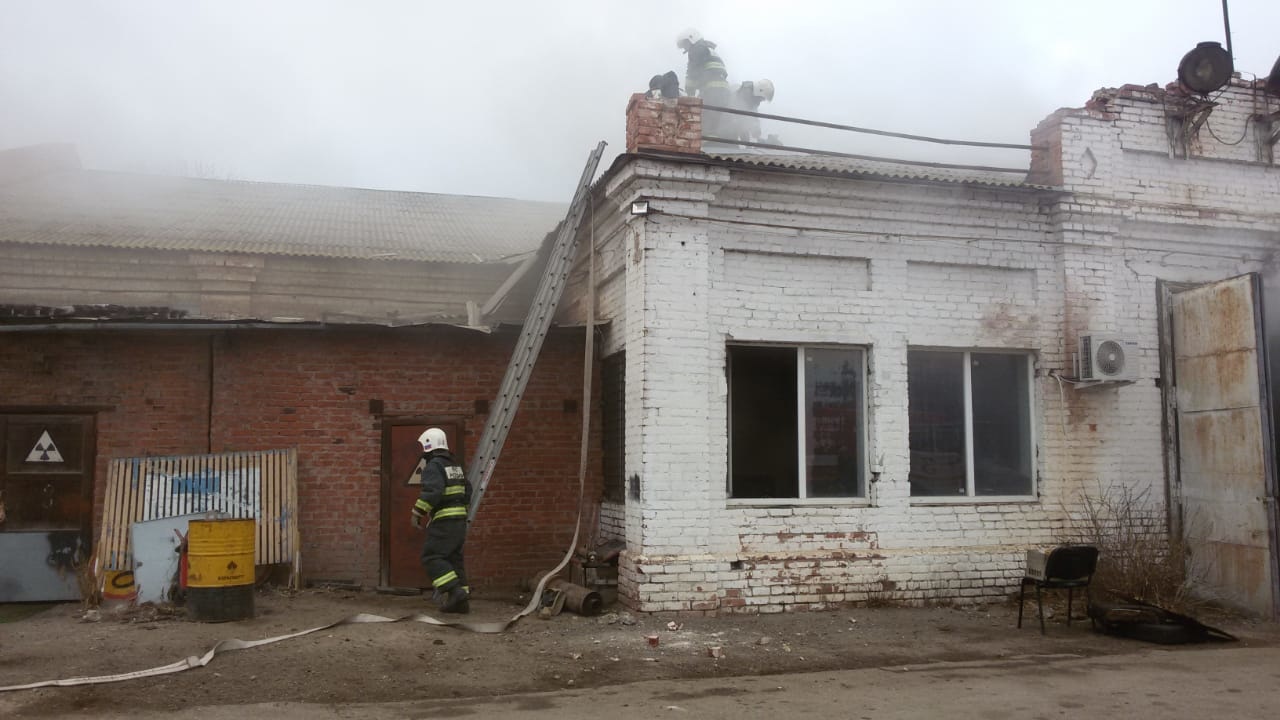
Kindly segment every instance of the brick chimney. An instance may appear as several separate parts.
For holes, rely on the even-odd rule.
[[[626,112],[626,152],[652,151],[687,154],[701,154],[702,126],[702,100],[697,98],[681,97],[677,99],[652,99],[641,93],[631,95]]]

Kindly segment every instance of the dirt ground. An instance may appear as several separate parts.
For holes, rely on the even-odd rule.
[[[1015,629],[1016,605],[1004,604],[969,608],[850,608],[821,612],[704,618],[633,616],[615,606],[594,619],[566,612],[550,619],[525,618],[503,635],[482,635],[415,622],[346,625],[274,644],[220,654],[207,666],[175,674],[100,685],[0,693],[0,716],[34,717],[131,708],[165,710],[216,704],[291,701],[327,704],[480,696],[569,688],[590,688],[647,680],[719,677],[913,665],[936,662],[1067,655],[1086,657],[1126,653],[1153,647],[1144,643],[1093,633],[1086,619],[1067,628],[1059,605],[1045,637],[1039,633],[1032,603],[1022,630]],[[325,625],[360,612],[396,618],[430,610],[423,598],[320,589],[292,594],[266,588],[258,593],[253,620],[215,624],[190,622],[181,615],[142,608],[89,621],[78,604],[56,605],[23,618],[0,623],[0,686],[64,678],[120,673],[163,665],[205,652],[223,638],[259,639]],[[1280,626],[1223,615],[1200,616],[1201,620],[1239,636],[1239,645],[1280,645]],[[514,596],[474,599],[472,620],[503,620],[520,610],[521,598]],[[1171,649],[1188,653],[1205,646],[1185,645]]]

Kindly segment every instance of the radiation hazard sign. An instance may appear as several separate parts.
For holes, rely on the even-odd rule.
[[[34,462],[47,463],[64,463],[63,458],[47,430],[44,430],[39,439],[26,458],[26,462],[30,463]]]

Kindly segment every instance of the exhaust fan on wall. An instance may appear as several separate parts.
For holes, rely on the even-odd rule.
[[[1136,378],[1137,344],[1116,334],[1098,333],[1089,333],[1080,335],[1077,378],[1082,381],[1130,381]]]

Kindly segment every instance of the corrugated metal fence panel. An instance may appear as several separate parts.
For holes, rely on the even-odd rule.
[[[217,513],[236,518],[257,519],[256,564],[296,563],[299,550],[297,519],[297,465],[296,448],[281,450],[239,452],[208,455],[131,458],[113,459],[109,468],[98,556],[103,569],[124,570],[133,568],[129,544],[130,528],[134,522],[199,513]]]

